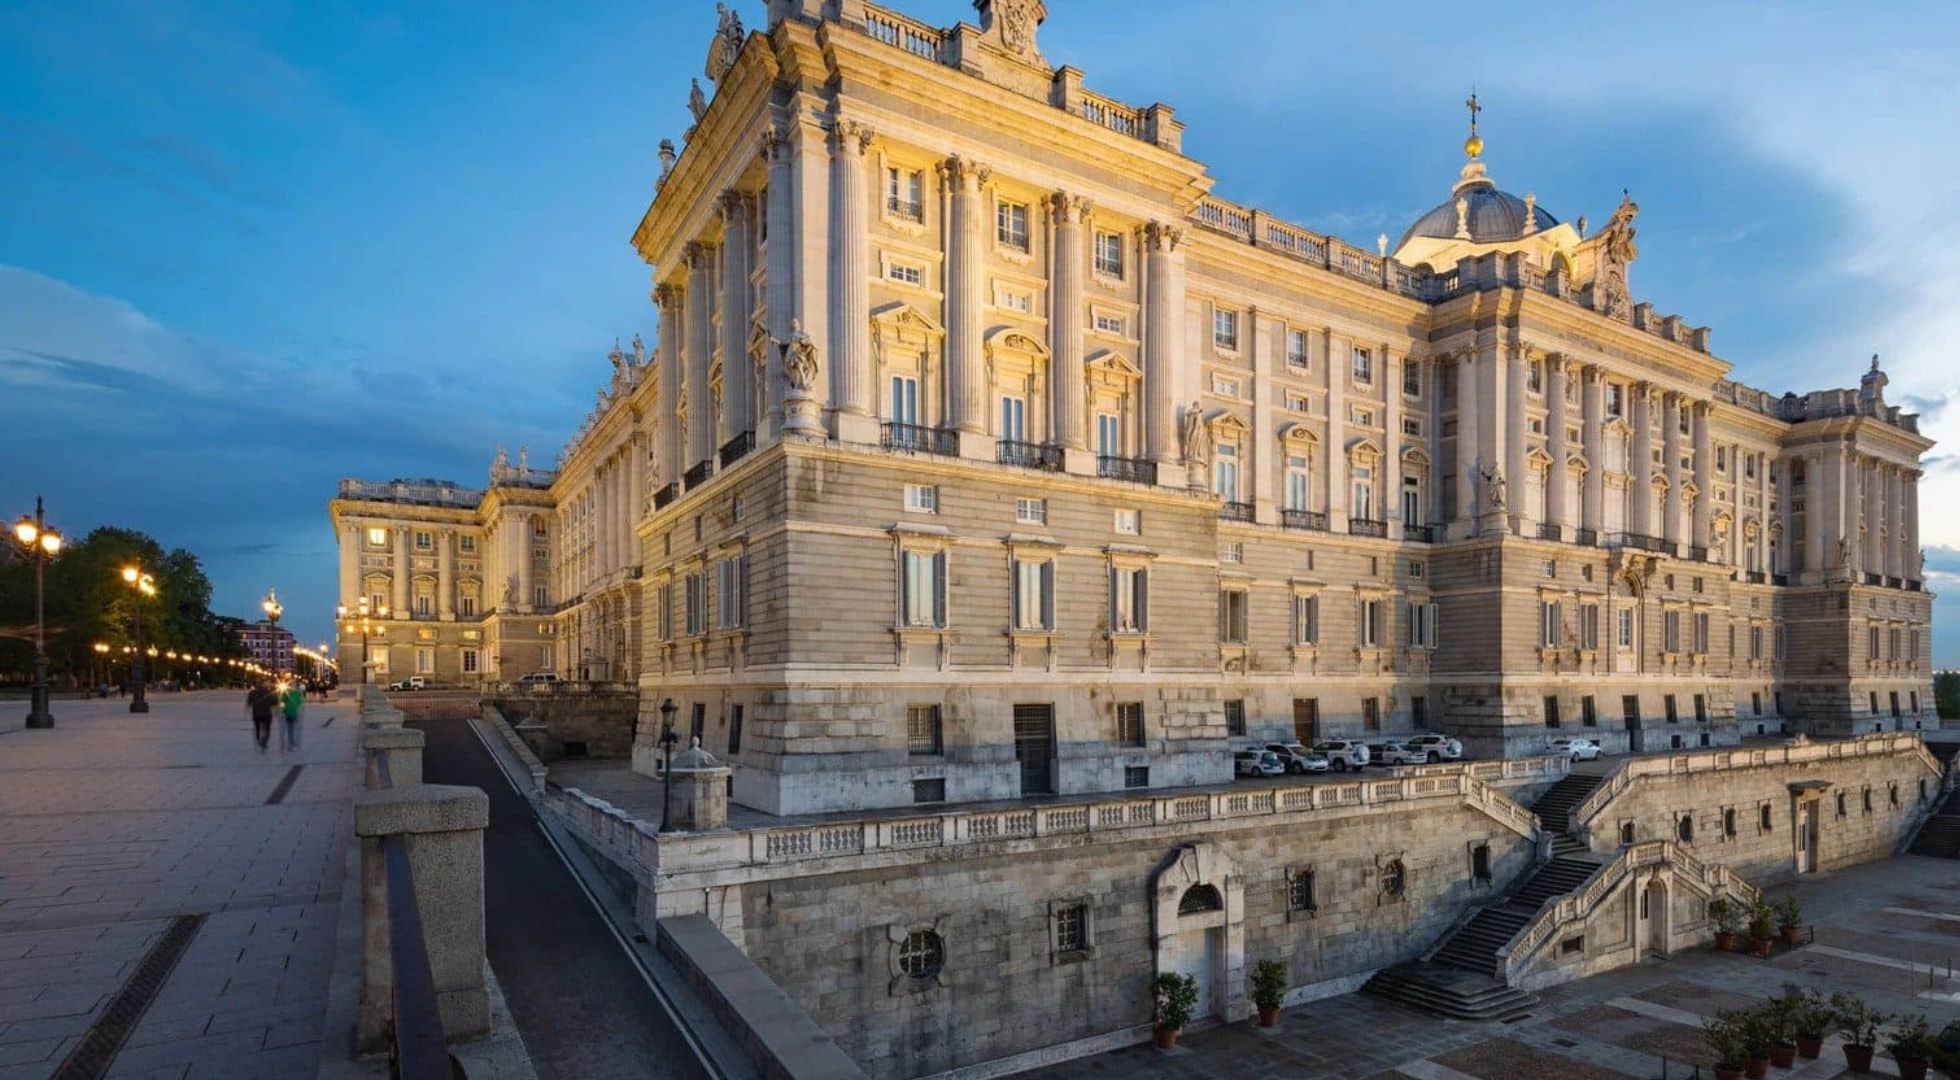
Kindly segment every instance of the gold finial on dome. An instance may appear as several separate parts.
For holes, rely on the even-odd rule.
[[[1473,86],[1471,94],[1465,103],[1470,113],[1470,133],[1464,144],[1464,149],[1468,157],[1475,159],[1479,157],[1484,147],[1484,142],[1478,132],[1478,114],[1483,110]]]

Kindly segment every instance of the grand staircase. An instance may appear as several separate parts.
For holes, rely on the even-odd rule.
[[[1577,838],[1567,833],[1571,813],[1602,780],[1598,776],[1569,775],[1544,793],[1532,808],[1545,832],[1553,835],[1552,859],[1540,865],[1501,901],[1484,907],[1454,929],[1428,959],[1380,971],[1363,989],[1370,992],[1452,1018],[1482,1021],[1503,1021],[1523,1016],[1538,1000],[1536,995],[1508,986],[1503,977],[1498,951],[1535,918],[1542,905],[1579,887],[1605,863]]]
[[[1909,850],[1911,854],[1948,858],[1960,858],[1960,789],[1946,794],[1920,829]]]

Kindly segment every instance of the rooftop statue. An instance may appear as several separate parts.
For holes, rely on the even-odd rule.
[[[688,108],[696,125],[701,121],[708,109],[708,101],[697,79],[692,80],[688,101]]]
[[[711,44],[704,74],[718,85],[737,60],[746,35],[745,29],[738,13],[723,3],[717,3],[718,26]]]
[[[1198,464],[1208,464],[1212,455],[1212,444],[1209,428],[1203,417],[1200,404],[1194,401],[1184,410],[1181,438],[1183,455],[1187,463]]]

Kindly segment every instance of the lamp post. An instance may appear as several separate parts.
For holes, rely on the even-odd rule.
[[[25,556],[33,559],[35,570],[35,638],[34,669],[30,709],[25,726],[31,729],[53,728],[54,722],[49,707],[49,690],[45,644],[44,569],[47,561],[58,554],[64,540],[60,531],[46,527],[42,499],[37,496],[34,515],[21,517],[14,526],[13,537],[15,543]]]
[[[261,603],[261,607],[267,618],[269,630],[267,646],[274,670],[283,670],[278,645],[277,629],[279,619],[283,613],[283,607],[277,599],[275,589],[268,587],[268,591]]]
[[[143,600],[157,596],[157,589],[152,575],[142,572],[139,566],[132,565],[122,568],[121,577],[137,594],[134,606],[134,647],[131,666],[132,696],[129,708],[130,713],[148,713],[149,707],[145,694],[144,679],[141,612]],[[151,648],[149,655],[155,656],[155,650]]]
[[[386,620],[389,616],[388,605],[381,605],[377,608],[371,609],[369,600],[363,596],[357,603],[356,607],[350,610],[346,605],[339,605],[336,610],[339,619],[346,621],[353,615],[355,621],[348,621],[346,628],[350,631],[358,629],[361,635],[362,653],[362,684],[370,683],[369,635],[380,627],[374,620]]]
[[[93,651],[98,655],[100,667],[98,689],[107,685],[111,680],[110,669],[112,662],[107,658],[111,648],[107,643],[97,642],[93,644]],[[101,695],[106,697],[106,691]]]
[[[672,723],[679,707],[668,697],[659,708],[662,719],[662,732],[658,739],[662,750],[662,778],[663,798],[662,815],[659,832],[669,831],[668,821],[671,796],[671,747],[677,739]]]

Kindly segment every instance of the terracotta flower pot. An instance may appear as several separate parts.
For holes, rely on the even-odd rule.
[[[1821,1054],[1823,1040],[1821,1036],[1799,1034],[1796,1038],[1796,1047],[1798,1055],[1803,1058],[1811,1060],[1817,1059]]]
[[[1179,1038],[1180,1029],[1166,1025],[1160,1024],[1154,1027],[1154,1038],[1156,1047],[1160,1049],[1170,1049],[1175,1047]]]
[[[1715,946],[1717,950],[1726,952],[1734,950],[1736,935],[1732,932],[1722,932],[1718,931],[1714,937]]]
[[[1280,1011],[1279,1007],[1270,1007],[1260,1006],[1258,1010],[1258,1025],[1263,1028],[1270,1028],[1276,1025]]]
[[[1713,1067],[1716,1080],[1742,1080],[1744,1073],[1743,1069],[1726,1065],[1718,1064]]]
[[[1847,1066],[1851,1071],[1861,1073],[1869,1072],[1875,1048],[1868,1046],[1859,1046],[1846,1044],[1843,1048]]]
[[[1754,955],[1760,958],[1766,958],[1770,955],[1772,939],[1765,937],[1760,938],[1752,937],[1751,942],[1751,950]]]
[[[1767,1076],[1770,1064],[1768,1057],[1750,1058],[1745,1067],[1745,1075],[1752,1080],[1764,1080]]]
[[[1930,1062],[1924,1059],[1901,1058],[1896,1060],[1897,1066],[1901,1080],[1925,1080]]]
[[[1770,1061],[1773,1066],[1780,1069],[1786,1069],[1793,1066],[1796,1055],[1796,1047],[1788,1043],[1782,1043],[1770,1048]]]
[[[1779,928],[1780,940],[1786,945],[1794,947],[1798,942],[1799,925],[1786,925]]]

